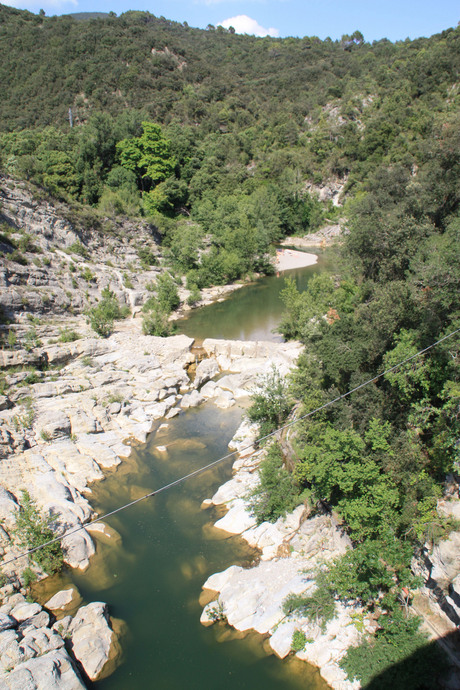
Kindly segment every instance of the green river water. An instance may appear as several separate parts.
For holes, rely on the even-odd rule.
[[[206,628],[199,623],[202,608],[199,602],[202,585],[210,574],[223,570],[233,564],[249,566],[254,555],[245,542],[214,529],[213,524],[219,516],[217,509],[201,509],[201,503],[231,477],[232,458],[221,465],[110,518],[107,522],[122,537],[108,543],[98,542],[98,550],[89,569],[83,574],[73,572],[69,575],[78,587],[85,602],[102,600],[109,603],[111,615],[126,622],[126,630],[122,640],[123,660],[113,674],[94,685],[99,690],[196,690],[232,689],[271,690],[323,690],[327,687],[314,668],[295,660],[282,661],[272,654],[261,636],[255,633],[243,636],[221,623]],[[89,501],[102,514],[207,464],[228,452],[227,445],[241,421],[243,409],[237,406],[223,412],[209,403],[185,412],[168,422],[168,428],[159,429],[159,422],[144,446],[137,447],[131,458],[103,481],[95,484]],[[271,277],[236,291],[225,301],[193,312],[188,320],[179,322],[179,331],[200,339],[207,336],[240,339],[280,339],[271,332],[278,322],[283,308],[278,295],[284,284],[284,278]],[[303,288],[310,276],[324,268],[327,260],[321,260],[317,266],[289,272]],[[166,452],[157,450],[156,446],[167,446]]]

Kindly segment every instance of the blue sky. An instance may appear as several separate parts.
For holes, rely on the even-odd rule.
[[[312,36],[338,38],[357,29],[363,33],[365,40],[370,41],[386,38],[392,41],[431,35],[449,27],[456,27],[460,19],[460,6],[457,0],[369,0],[275,0],[24,0],[2,0],[4,4],[36,12],[41,8],[49,15],[93,11],[113,11],[119,14],[130,9],[147,10],[155,15],[182,22],[187,21],[190,26],[205,28],[208,24],[234,26],[237,32],[285,37],[290,36]]]

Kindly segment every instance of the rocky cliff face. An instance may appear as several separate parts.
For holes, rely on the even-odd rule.
[[[122,303],[134,307],[141,303],[147,284],[153,280],[161,270],[159,266],[150,266],[138,256],[141,249],[150,251],[150,261],[158,259],[160,253],[156,228],[147,222],[115,221],[104,220],[79,209],[73,209],[57,202],[34,198],[34,190],[5,177],[0,177],[0,251],[2,255],[0,271],[0,304],[6,316],[21,321],[26,315],[45,316],[60,314],[79,314],[98,298],[103,288],[110,287]]]

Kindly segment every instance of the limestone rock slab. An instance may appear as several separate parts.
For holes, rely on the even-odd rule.
[[[114,638],[114,634],[109,625],[107,604],[100,602],[94,602],[79,609],[70,626],[68,631],[70,635],[73,654],[80,662],[89,678],[94,682],[101,674],[105,665],[109,659]]]

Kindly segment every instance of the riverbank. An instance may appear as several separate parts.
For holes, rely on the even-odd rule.
[[[258,482],[257,470],[266,453],[265,449],[256,451],[253,444],[258,434],[257,426],[243,423],[230,444],[230,449],[243,449],[233,466],[234,476],[203,504],[203,508],[214,506],[226,507],[229,511],[215,524],[213,528],[241,537],[260,552],[260,559],[257,565],[249,569],[233,566],[208,578],[203,587],[201,602],[204,607],[201,617],[202,624],[208,626],[222,618],[238,631],[246,632],[252,629],[268,637],[269,649],[282,659],[293,653],[293,636],[296,630],[305,638],[304,648],[296,651],[297,657],[317,667],[323,679],[335,690],[358,690],[360,683],[349,681],[339,664],[349,647],[358,644],[361,630],[373,631],[373,622],[362,608],[338,605],[336,617],[324,628],[300,614],[286,615],[283,610],[283,602],[289,594],[310,594],[315,590],[315,572],[326,563],[343,554],[352,544],[329,514],[311,516],[303,503],[290,514],[274,523],[265,522],[258,525],[248,504],[248,498]]]

